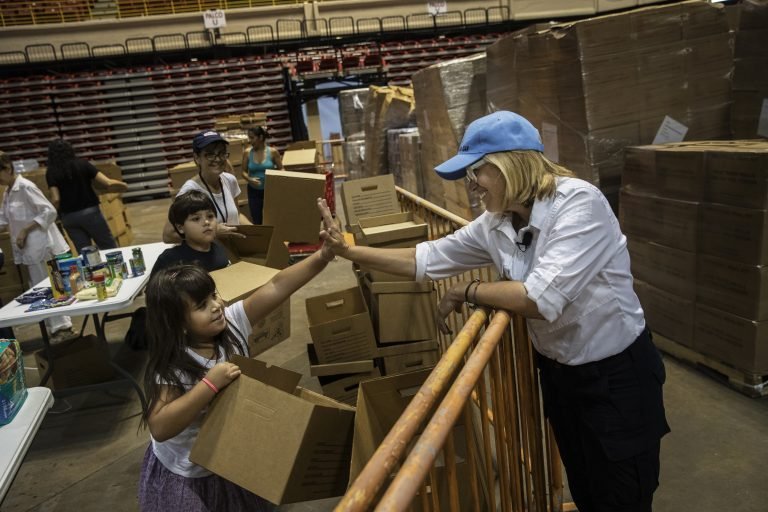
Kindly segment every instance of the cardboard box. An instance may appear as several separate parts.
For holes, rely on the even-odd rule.
[[[359,288],[356,287],[306,299],[306,309],[310,332],[317,355],[318,363],[323,364],[373,359],[375,352],[375,338],[369,312]]]
[[[382,344],[409,341],[416,341],[436,339],[437,335],[435,313],[437,298],[433,281],[423,281],[375,282],[365,279],[364,286],[370,291],[371,303],[371,311],[378,342]]]
[[[359,245],[388,248],[414,247],[419,243],[428,240],[428,225],[422,221],[411,212],[402,212],[380,216],[363,218],[359,219],[359,229],[355,234],[355,242]]]
[[[317,354],[313,344],[309,343],[307,347],[310,369],[310,375],[316,377],[360,373],[368,373],[374,370],[374,359],[356,361],[322,364],[318,363]]]
[[[357,402],[359,387],[361,383],[381,376],[379,369],[375,367],[368,371],[356,373],[333,375],[319,376],[318,379],[322,388],[323,394],[328,397],[354,407]]]
[[[246,235],[245,239],[232,237],[224,239],[223,244],[229,252],[230,258],[233,262],[245,261],[259,265],[277,269],[285,269],[289,264],[289,254],[284,242],[280,241],[273,236],[274,227],[262,225],[237,225],[236,232]]]
[[[742,263],[754,265],[768,265],[768,210],[759,210],[712,204],[704,204],[701,208],[701,214],[698,226],[700,252],[706,254]]]
[[[198,171],[196,163],[193,161],[182,163],[173,167],[168,171],[171,182],[171,186],[174,190],[178,191],[187,180],[192,178],[196,175]]]
[[[698,246],[698,237],[697,228],[700,203],[666,198],[657,198],[653,205],[658,209],[657,213],[658,225],[650,227],[654,232],[651,239],[665,246],[696,253]]]
[[[653,331],[660,333],[676,342],[689,347],[694,347],[695,343],[693,335],[694,328],[695,304],[693,300],[675,296],[649,284],[636,280],[634,287],[643,308],[648,326]]]
[[[279,271],[275,269],[244,261],[240,261],[225,268],[214,271],[210,273],[216,285],[217,291],[227,306],[245,298],[272,279]],[[249,350],[251,358],[291,336],[290,296],[281,305],[254,324],[252,333],[248,340]]]
[[[315,141],[299,141],[288,145],[282,157],[282,163],[283,167],[286,171],[318,173],[319,155],[317,149],[317,145]]]
[[[685,299],[692,300],[696,298],[696,268],[697,264],[696,253],[668,247],[657,243],[638,240],[628,239],[628,248],[630,253],[632,274],[635,278],[645,281],[650,284]]]
[[[354,226],[358,224],[360,218],[371,217],[401,212],[395,188],[394,176],[390,174],[378,176],[342,182],[341,187],[341,195],[347,226]]]
[[[296,386],[301,375],[255,360],[234,356],[232,361],[240,366],[242,374],[222,391],[210,405],[190,455],[190,460],[276,504],[281,504],[335,497],[345,494],[349,465],[354,408]]]
[[[765,375],[768,371],[768,321],[758,322],[750,320],[710,307],[698,304],[696,308],[695,335],[695,349],[700,352],[739,369]]]
[[[383,373],[388,376],[411,372],[433,367],[439,361],[440,357],[438,350],[435,348],[431,350],[388,356],[383,358],[384,369]]]
[[[696,300],[701,303],[736,315],[750,320],[761,321],[768,320],[768,266],[759,266],[742,264],[728,260],[699,254],[697,269],[697,291]]]
[[[352,458],[350,472],[350,483],[354,481],[406,408],[411,399],[417,392],[432,370],[423,370],[362,382],[359,388],[352,449]],[[472,510],[469,467],[466,457],[466,438],[465,427],[461,419],[452,431],[456,450],[456,468],[460,503],[459,510]],[[433,472],[440,503],[445,504],[449,503],[448,483],[445,462],[441,455],[436,460]],[[420,510],[422,488],[412,502],[412,509]],[[433,492],[433,488],[427,488],[427,492]],[[431,496],[425,497],[431,501]]]
[[[101,342],[94,334],[69,340],[49,347],[54,358],[53,371],[46,385],[52,389],[57,390],[72,387],[94,384],[111,380],[114,376],[114,370],[110,363],[110,356],[106,344]],[[39,350],[34,353],[40,377],[42,378],[51,365],[45,350]]]
[[[326,178],[324,175],[283,171],[267,170],[266,174],[269,185],[265,190],[264,219],[264,225],[274,226],[275,230],[273,236],[282,241],[312,243],[318,243],[321,222],[316,203],[317,199],[325,197]]]
[[[437,341],[433,339],[414,342],[391,343],[384,345],[377,345],[376,352],[376,356],[382,358],[400,355],[410,354],[434,350],[440,350]]]

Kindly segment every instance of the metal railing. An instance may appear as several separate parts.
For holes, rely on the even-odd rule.
[[[449,320],[456,337],[452,340],[442,335],[443,356],[342,499],[335,511],[351,512],[374,509],[378,511],[427,510],[485,510],[553,512],[576,510],[571,503],[563,503],[563,484],[560,458],[550,429],[543,418],[533,351],[524,319],[501,311],[491,312],[483,308],[454,315]],[[469,222],[403,189],[397,188],[402,210],[412,212],[428,224],[430,239],[437,239],[458,229]],[[459,279],[474,278],[491,279],[493,271],[487,268],[436,283],[439,297]],[[463,446],[453,433],[456,422],[463,422],[465,433]],[[468,481],[458,479],[457,463],[459,459],[468,469]],[[438,459],[443,471],[435,470]]]

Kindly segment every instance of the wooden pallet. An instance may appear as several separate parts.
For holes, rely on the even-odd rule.
[[[768,396],[768,375],[757,374],[734,368],[724,363],[695,351],[655,332],[653,332],[653,341],[660,350],[684,362],[701,370],[709,376],[750,397],[757,397]]]

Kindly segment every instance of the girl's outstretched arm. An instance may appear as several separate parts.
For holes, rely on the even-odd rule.
[[[162,442],[176,436],[191,424],[200,413],[211,401],[216,393],[206,382],[200,381],[187,392],[182,394],[175,388],[168,386],[163,386],[158,400],[153,406],[148,419],[149,428],[153,438],[157,441]],[[232,363],[224,362],[216,365],[207,372],[206,377],[219,392],[241,374],[238,366]]]
[[[281,271],[266,284],[258,289],[243,301],[244,309],[249,321],[253,324],[274,310],[296,291],[318,274],[334,257],[332,252],[324,245],[322,249],[301,261]]]

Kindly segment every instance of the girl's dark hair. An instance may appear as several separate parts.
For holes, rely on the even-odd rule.
[[[161,386],[170,386],[178,389],[181,394],[185,392],[184,384],[192,384],[202,379],[208,370],[194,360],[186,351],[189,344],[186,329],[189,304],[198,304],[215,293],[215,282],[205,270],[195,265],[175,265],[158,271],[152,275],[146,289],[146,302],[147,310],[146,329],[149,355],[144,384],[148,407],[142,418],[142,425],[148,426],[149,413],[158,401],[160,396]],[[235,353],[247,354],[246,341],[232,332],[232,327],[229,326],[216,336],[214,346],[215,354],[222,348],[226,359],[230,359]]]
[[[168,219],[174,229],[178,231],[176,226],[183,224],[189,216],[203,210],[209,210],[215,213],[215,206],[208,195],[198,190],[192,190],[176,197],[169,209],[168,214]],[[184,237],[180,232],[180,236]]]
[[[76,158],[74,150],[68,141],[61,139],[55,139],[49,143],[47,162],[47,167],[49,171],[55,172],[62,171],[66,175],[67,179],[71,179],[71,164]]]
[[[266,139],[269,135],[267,126],[255,126],[254,127],[250,127],[247,131],[250,136],[257,136]]]

